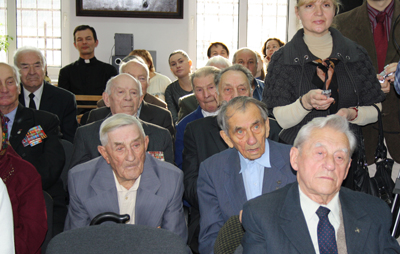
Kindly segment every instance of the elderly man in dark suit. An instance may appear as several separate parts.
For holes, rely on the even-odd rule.
[[[52,197],[54,201],[54,225],[53,229],[54,235],[62,231],[62,226],[67,212],[66,205],[66,195],[60,177],[65,161],[65,156],[63,148],[59,138],[59,122],[57,116],[48,112],[23,107],[18,100],[18,96],[20,91],[19,80],[19,74],[16,69],[4,63],[0,63],[0,76],[7,77],[7,84],[1,84],[0,97],[0,111],[9,119],[8,126],[9,141],[14,150],[25,160],[29,162],[34,166],[41,176],[43,190],[49,193]],[[33,69],[33,66],[28,67]]]
[[[297,181],[277,191],[263,195],[248,202],[244,205],[242,224],[246,232],[242,241],[244,253],[350,253],[380,254],[385,253],[400,253],[400,248],[397,242],[389,233],[392,218],[389,208],[385,202],[368,194],[353,191],[340,186],[346,177],[351,163],[351,156],[356,146],[356,138],[349,128],[349,124],[342,116],[331,115],[327,117],[316,118],[301,128],[290,152],[290,163],[297,172]]]
[[[72,142],[78,125],[76,117],[76,112],[77,108],[76,104],[75,97],[72,93],[64,89],[53,86],[44,80],[45,74],[46,61],[39,49],[31,47],[21,47],[16,52],[14,56],[14,65],[19,68],[21,76],[21,92],[19,96],[19,101],[23,106],[35,109],[47,111],[57,115],[60,121],[61,133],[63,134],[62,138]]]
[[[291,168],[289,161],[289,153],[291,146],[275,142],[267,139],[270,129],[266,105],[253,98],[242,96],[231,99],[227,104],[222,106],[218,115],[218,123],[221,128],[220,135],[230,148],[212,156],[201,163],[197,185],[197,192],[199,201],[200,217],[199,253],[213,253],[213,247],[219,231],[225,222],[232,216],[239,215],[245,202],[258,196],[278,189],[296,180],[294,173]]]
[[[65,230],[88,226],[91,220],[100,213],[107,212],[113,212],[121,214],[127,214],[131,217],[127,224],[133,224],[164,228],[177,234],[186,240],[187,232],[182,203],[183,189],[183,173],[176,167],[168,163],[155,159],[146,152],[149,140],[139,122],[135,117],[125,114],[116,114],[105,120],[100,127],[100,136],[101,144],[98,148],[101,156],[71,169],[68,176],[68,183],[70,195],[70,204],[67,218],[65,224]]]
[[[396,21],[400,14],[400,0],[366,0],[362,5],[347,12],[336,16],[334,20],[339,31],[345,36],[359,44],[367,50],[368,54],[371,59],[377,74],[389,74],[395,72],[400,56],[400,50],[394,41],[400,42],[400,38],[399,25]],[[395,164],[393,167],[392,178],[397,178],[400,168],[400,149],[398,149],[400,141],[400,100],[394,88],[393,83],[395,75],[391,75],[386,78],[385,82],[381,83],[382,89],[386,94],[386,98],[382,103],[382,117],[384,134],[389,154],[394,160]],[[377,123],[366,126],[362,128],[363,135],[368,138],[365,139],[365,151],[368,164],[374,163],[375,158],[374,154],[378,143],[378,132],[379,128]],[[383,80],[382,75],[378,75],[379,80]],[[382,22],[377,22],[380,16]]]
[[[175,135],[175,129],[174,125],[172,121],[172,116],[170,112],[166,109],[161,107],[156,104],[153,104],[155,99],[157,101],[163,102],[157,98],[147,93],[148,79],[148,68],[146,64],[140,60],[138,60],[136,56],[129,56],[135,58],[124,63],[120,67],[120,73],[129,73],[141,82],[142,87],[142,91],[144,96],[138,111],[138,117],[142,120],[165,128],[169,130],[173,139]],[[103,119],[110,113],[109,105],[106,104],[107,107],[105,107],[93,110],[90,112],[87,123]]]
[[[103,95],[104,100],[111,110],[107,118],[114,114],[125,113],[130,115],[137,116],[138,109],[143,97],[141,86],[135,78],[128,74],[120,74],[115,77],[110,79],[107,83],[106,90]],[[105,119],[103,119],[93,123],[79,127],[76,133],[75,138],[73,152],[70,167],[71,168],[79,164],[100,156],[97,148],[100,144],[99,130],[102,123]],[[171,163],[174,163],[173,154],[173,143],[169,132],[165,128],[140,120],[146,135],[149,136],[149,140],[148,151],[156,157]]]

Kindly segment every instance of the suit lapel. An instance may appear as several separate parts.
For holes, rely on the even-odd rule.
[[[95,192],[97,194],[87,200],[87,207],[91,207],[96,208],[92,211],[88,211],[94,216],[101,212],[110,212],[119,213],[118,197],[113,174],[110,165],[101,157],[96,165],[98,169],[91,182],[90,185]]]
[[[29,129],[34,126],[35,122],[34,121],[33,113],[31,110],[27,109],[20,104],[19,103],[16,113],[14,120],[14,121],[11,132],[10,142],[15,151],[20,145],[23,145],[22,142],[23,139],[26,135]]]
[[[149,110],[148,104],[144,101],[142,101],[140,112],[139,118],[144,121],[149,122],[151,123],[153,118],[153,116],[151,112]]]
[[[283,182],[279,179],[283,177],[283,175],[279,173],[284,166],[286,165],[285,160],[282,156],[279,149],[275,147],[275,144],[267,139],[265,141],[269,143],[270,158],[271,170],[272,168],[274,172],[273,176],[269,174],[270,170],[264,170],[264,174],[263,183],[262,193],[268,193],[274,190],[274,186],[275,187]],[[274,182],[277,181],[280,180],[280,183]],[[279,175],[278,179],[275,178],[278,177]]]
[[[19,101],[22,106],[25,107],[24,91],[22,88],[22,83],[20,83],[20,90]]]
[[[52,101],[51,98],[54,95],[49,91],[50,87],[49,89],[50,84],[47,84],[47,82],[44,82],[43,86],[43,90],[41,98],[40,103],[39,109],[42,110],[50,110],[51,108],[50,102]]]
[[[289,240],[293,243],[293,245],[299,253],[310,254],[315,254],[314,248],[303,213],[301,211],[300,201],[298,187],[298,183],[291,185],[290,189],[289,189],[282,208],[279,219],[279,224]]]
[[[135,211],[135,224],[156,227],[162,226],[162,217],[167,205],[167,201],[162,197],[157,195],[158,190],[161,186],[161,183],[159,179],[154,170],[155,165],[153,159],[150,155],[146,153],[146,158],[142,175],[141,173],[141,178],[138,190]]]
[[[235,213],[243,209],[243,205],[247,200],[242,174],[240,174],[240,161],[237,149],[230,149],[230,154],[228,158],[229,165],[224,169],[225,173],[228,175],[227,180],[224,184],[225,191],[229,199],[231,205],[235,212]]]
[[[361,253],[361,252],[366,244],[366,240],[368,239],[368,235],[371,225],[371,221],[366,212],[358,207],[356,203],[348,197],[344,191],[340,191],[339,196],[341,204],[343,217],[343,221],[345,230],[346,242],[348,253]]]
[[[228,146],[226,144],[222,139],[219,133],[220,129],[217,122],[217,118],[216,116],[212,116],[213,119],[212,124],[212,128],[210,128],[209,132],[214,141],[214,142],[220,152],[221,151],[226,150]]]

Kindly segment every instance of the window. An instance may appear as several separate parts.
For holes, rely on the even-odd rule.
[[[220,41],[226,44],[230,51],[231,58],[237,49],[243,47],[247,47],[260,52],[263,44],[269,37],[276,37],[286,42],[287,38],[288,0],[241,0],[240,2],[237,0],[197,0],[196,20],[197,24],[196,31],[197,31],[196,54],[198,68],[204,66],[207,61],[207,48],[211,42]]]
[[[24,46],[31,46],[39,48],[45,56],[48,66],[61,67],[61,9],[60,0],[17,0],[17,48]]]
[[[12,56],[16,49],[23,46],[31,46],[39,48],[46,58],[48,67],[61,67],[62,63],[61,54],[61,38],[62,34],[61,23],[61,0],[0,0],[0,35],[4,35],[8,34],[14,38],[10,42],[8,57],[4,52],[0,52],[0,61],[4,61],[9,63],[13,63]]]

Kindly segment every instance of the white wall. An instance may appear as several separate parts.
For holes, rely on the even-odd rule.
[[[189,52],[189,16],[194,16],[189,14],[189,0],[184,0],[184,19],[167,19],[121,18],[97,17],[88,17],[76,16],[76,1],[72,0],[70,1],[65,1],[70,7],[63,11],[63,27],[68,32],[67,40],[64,37],[62,47],[68,47],[69,54],[63,55],[63,66],[76,60],[79,56],[77,51],[74,47],[72,34],[75,27],[79,25],[86,24],[95,28],[99,42],[99,44],[95,51],[95,57],[104,62],[110,63],[111,50],[114,44],[114,33],[132,33],[134,37],[134,48],[137,49],[157,50],[157,62],[156,71],[168,76],[172,80],[176,79],[172,74],[169,68],[168,61],[168,57],[171,52],[177,49],[182,49]],[[192,5],[196,2],[190,1]]]

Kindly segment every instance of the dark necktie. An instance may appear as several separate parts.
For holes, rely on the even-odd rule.
[[[4,122],[2,123],[3,125],[3,134],[2,132],[3,138],[2,137],[3,143],[3,147],[5,147],[5,142],[7,142],[9,138],[8,135],[8,122],[11,120],[6,116],[4,116]]]
[[[320,206],[316,212],[319,218],[319,221],[317,229],[318,241],[319,248],[320,252],[320,254],[336,254],[338,253],[336,240],[335,237],[335,232],[334,228],[330,222],[329,223],[328,215],[330,211],[329,209],[324,207]]]
[[[35,96],[33,93],[30,93],[29,96],[30,100],[29,104],[29,108],[34,109],[36,109],[36,105],[33,99]]]
[[[388,45],[388,43],[386,31],[384,24],[386,13],[384,12],[380,12],[376,17],[377,24],[374,31],[374,41],[376,49],[378,64],[378,73],[382,72],[384,67],[385,61]]]

